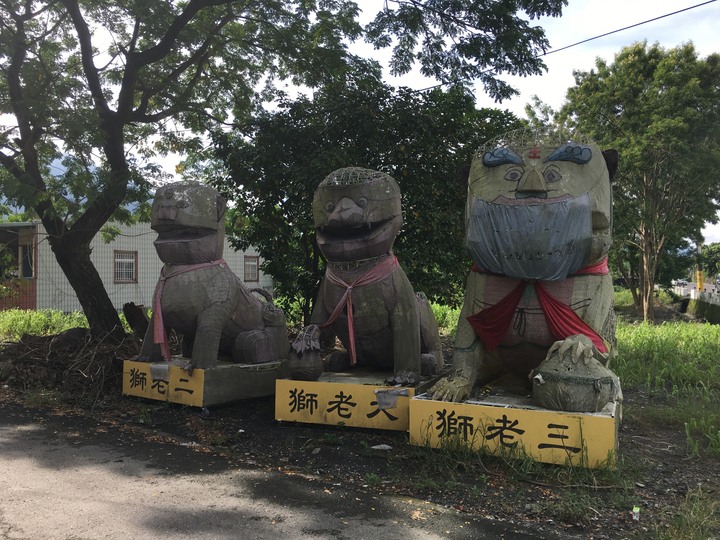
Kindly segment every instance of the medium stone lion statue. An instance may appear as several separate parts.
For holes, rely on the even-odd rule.
[[[340,340],[347,351],[337,351],[327,357],[324,367],[326,371],[344,371],[354,365],[393,371],[393,382],[410,384],[419,380],[422,374],[435,373],[443,364],[440,340],[436,321],[426,298],[421,294],[416,294],[392,251],[394,241],[402,225],[401,196],[399,186],[393,178],[381,172],[362,168],[351,167],[339,169],[331,173],[321,182],[314,195],[313,212],[318,246],[327,260],[327,267],[311,317],[312,324],[294,341],[293,348],[300,358],[290,370],[294,378],[313,379],[320,375],[322,365],[318,363],[320,331],[333,332]]]
[[[230,269],[222,257],[224,242],[224,218],[226,203],[216,190],[208,186],[183,183],[175,183],[158,188],[153,202],[151,227],[159,234],[154,244],[157,252],[164,264],[154,297],[152,318],[143,342],[139,359],[148,361],[171,360],[167,341],[166,328],[172,329],[182,335],[183,356],[190,358],[190,368],[212,368],[216,366],[219,352],[231,356],[234,362],[254,364],[287,359],[289,348],[284,312],[270,302],[257,298]]]
[[[477,153],[471,165],[466,212],[466,245],[474,264],[468,280],[456,336],[452,375],[440,380],[429,392],[434,399],[453,401],[466,400],[476,383],[482,385],[509,371],[528,385],[533,375],[534,403],[547,408],[578,411],[578,396],[584,389],[606,385],[614,387],[607,395],[619,395],[619,380],[606,368],[615,339],[612,280],[607,267],[607,255],[611,240],[611,180],[617,168],[618,155],[614,150],[604,151],[587,138],[540,131],[518,130],[485,144]],[[609,400],[597,398],[596,411]],[[553,389],[536,387],[550,383]]]

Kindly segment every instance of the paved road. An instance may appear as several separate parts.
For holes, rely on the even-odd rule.
[[[98,425],[85,417],[56,413],[0,402],[0,538],[5,539],[211,539],[426,539],[543,538],[515,526],[471,518],[444,507],[409,498],[374,495],[365,491],[324,484],[320,480],[239,466],[205,448],[161,436],[138,433],[109,425]]]

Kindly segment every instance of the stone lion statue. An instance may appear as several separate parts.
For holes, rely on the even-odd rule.
[[[175,183],[158,188],[153,202],[151,226],[159,235],[154,243],[157,253],[164,264],[154,297],[152,318],[143,342],[139,359],[149,361],[170,360],[170,352],[167,344],[166,327],[182,335],[183,356],[190,358],[190,368],[212,368],[216,366],[219,352],[231,356],[234,362],[254,364],[287,359],[289,350],[284,312],[272,304],[267,293],[257,296],[232,272],[223,258],[225,201],[213,187],[184,183]]]
[[[328,371],[344,371],[355,364],[394,372],[392,380],[398,383],[415,383],[424,374],[434,373],[444,364],[437,324],[427,299],[420,293],[416,294],[391,249],[403,222],[400,189],[395,180],[385,173],[350,166],[332,172],[321,182],[314,195],[313,208],[317,245],[327,260],[327,267],[311,317],[312,324],[294,341],[293,348],[299,357],[293,377],[303,379],[314,379],[320,375],[322,366],[318,364],[320,331],[335,333],[347,351],[336,351],[326,359],[324,368]]]
[[[611,239],[611,181],[617,168],[618,156],[615,150],[602,151],[595,143],[585,137],[548,131],[518,130],[486,143],[474,156],[469,176],[466,212],[466,245],[474,264],[468,279],[456,336],[452,374],[431,387],[430,394],[434,399],[453,401],[466,400],[477,382],[482,385],[509,371],[529,385],[531,375],[536,386],[562,379],[564,396],[552,396],[553,392],[537,391],[549,396],[538,405],[563,410],[577,410],[573,395],[585,382],[572,380],[575,372],[619,387],[618,381],[606,367],[615,341],[615,317],[613,307],[613,288],[606,261]]]

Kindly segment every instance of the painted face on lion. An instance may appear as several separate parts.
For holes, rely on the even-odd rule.
[[[553,281],[561,280],[583,267],[598,261],[607,255],[610,243],[611,215],[611,179],[617,163],[617,153],[613,151],[603,153],[596,143],[579,136],[568,138],[556,133],[530,130],[518,130],[492,141],[478,151],[471,167],[466,211],[467,229],[466,244],[475,263],[485,271],[517,278]]]

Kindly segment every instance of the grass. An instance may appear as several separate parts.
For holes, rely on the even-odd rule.
[[[439,328],[441,335],[454,336],[457,328],[457,324],[460,312],[460,308],[454,308],[434,303],[431,303],[431,307]]]
[[[671,522],[670,527],[665,531],[657,530],[657,538],[665,540],[702,540],[713,538],[712,534],[720,528],[720,501],[715,494],[706,492],[701,485],[696,488],[688,491]]]
[[[4,341],[18,341],[23,334],[38,335],[48,335],[55,334],[74,327],[88,327],[87,320],[83,313],[77,312],[66,314],[58,310],[47,309],[43,310],[29,310],[12,309],[0,311],[0,338]]]
[[[19,341],[24,334],[42,336],[57,334],[66,330],[79,327],[88,328],[88,321],[84,314],[80,312],[65,313],[61,311],[52,309],[34,310],[8,309],[10,310],[0,310],[0,341]],[[126,332],[131,332],[123,314],[119,313],[120,319]]]
[[[630,413],[640,420],[660,424],[672,425],[684,429],[690,456],[703,453],[720,458],[720,326],[685,322],[674,322],[656,325],[619,323],[617,330],[618,353],[612,368],[620,378],[625,389],[642,388],[650,398],[658,402],[655,406],[641,408]]]

